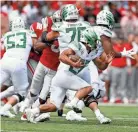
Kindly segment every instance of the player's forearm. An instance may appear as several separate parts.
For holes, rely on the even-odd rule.
[[[114,53],[113,54],[114,58],[118,58],[122,57],[122,54],[120,52],[116,52],[113,48],[113,46],[111,42],[111,39],[110,38],[105,36],[101,36],[102,40],[102,45],[106,54]]]
[[[41,40],[42,38],[42,42],[46,42],[51,41],[55,39],[59,36],[59,33],[57,32],[52,31],[48,33],[49,32],[45,31],[42,33]]]
[[[114,58],[118,58],[122,57],[121,53],[114,50],[111,43],[107,41],[108,42],[104,42],[107,43],[105,45],[107,46],[104,46],[104,50],[106,54],[108,54],[113,53],[114,57]]]
[[[64,63],[71,66],[74,66],[74,62],[71,60],[70,60],[68,55],[62,54],[59,56],[59,60]]]
[[[45,43],[41,42],[40,43],[39,41],[34,44],[34,49],[37,50],[42,50],[47,47]]]
[[[94,60],[93,61],[98,68],[98,69],[102,70],[105,70],[108,66],[109,63],[106,63],[97,58]]]

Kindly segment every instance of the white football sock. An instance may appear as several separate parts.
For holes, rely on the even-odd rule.
[[[10,96],[14,94],[14,87],[12,86],[10,87],[6,90],[0,93],[0,100],[4,98],[10,97]]]
[[[74,97],[72,101],[71,100],[71,105],[72,103],[75,107],[76,106],[79,100],[77,97]]]
[[[4,111],[3,112],[10,110],[12,107],[12,105],[11,104],[5,104],[1,109],[0,111]]]
[[[79,100],[77,104],[77,108],[79,108],[81,110],[85,107],[84,102],[81,100]]]
[[[37,98],[37,96],[32,97],[30,93],[30,91],[27,96],[27,97],[30,102],[30,103],[34,103]]]
[[[95,115],[96,115],[96,117],[101,115],[101,113],[99,109],[98,109],[94,111]]]
[[[39,106],[40,105],[39,98],[33,103],[32,108],[35,108]]]

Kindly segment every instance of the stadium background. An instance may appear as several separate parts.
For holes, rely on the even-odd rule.
[[[39,21],[37,22],[41,22],[42,17],[49,16],[50,16],[62,6],[62,5],[67,4],[76,4],[78,8],[79,10],[80,8],[80,20],[84,20],[89,22],[93,25],[95,25],[96,17],[97,13],[102,9],[105,9],[110,10],[113,14],[115,18],[115,26],[113,34],[112,43],[116,51],[122,51],[125,46],[127,48],[125,49],[130,49],[134,47],[138,54],[138,2],[136,1],[120,1],[122,2],[116,1],[117,2],[105,0],[106,1],[76,1],[72,0],[68,1],[38,1],[40,0],[34,1],[19,1],[13,0],[15,1],[1,1],[1,38],[3,34],[9,30],[9,28],[8,24],[11,19],[16,16],[20,16],[26,20],[27,22],[28,27],[34,22]],[[128,58],[123,57],[125,58],[114,59],[109,68],[101,74],[101,78],[106,81],[107,93],[107,94],[104,99],[105,102],[109,101],[108,100],[108,98],[111,103],[121,103],[119,102],[128,103],[138,103],[138,56],[136,60],[135,60]]]

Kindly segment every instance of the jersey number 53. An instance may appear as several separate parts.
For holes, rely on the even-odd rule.
[[[7,49],[14,48],[26,48],[26,33],[24,32],[16,32],[18,33],[14,33],[7,36],[7,47],[6,45]]]

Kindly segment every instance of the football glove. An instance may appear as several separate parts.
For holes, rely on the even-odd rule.
[[[131,55],[133,55],[137,53],[133,50],[135,49],[128,50],[127,51],[125,47],[124,49],[121,53],[122,57],[128,57],[133,59],[135,58]]]

